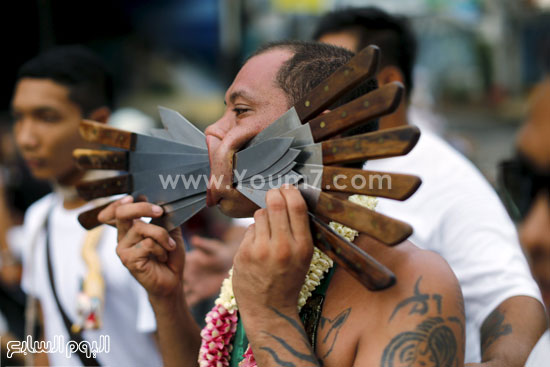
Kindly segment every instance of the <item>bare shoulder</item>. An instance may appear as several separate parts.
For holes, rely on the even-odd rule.
[[[397,279],[396,285],[381,291],[369,291],[342,269],[337,269],[328,291],[318,332],[317,351],[325,366],[377,366],[414,365],[449,366],[459,366],[463,363],[464,345],[464,319],[462,295],[456,278],[445,260],[433,252],[422,250],[407,242],[391,248],[366,238],[359,238],[359,244],[380,262],[393,271]]]

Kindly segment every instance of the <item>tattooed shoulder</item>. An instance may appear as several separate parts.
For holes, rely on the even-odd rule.
[[[411,294],[398,302],[388,320],[389,327],[396,323],[400,326],[410,320],[412,326],[394,336],[383,349],[380,367],[413,366],[458,367],[461,362],[460,355],[464,353],[463,337],[464,329],[462,311],[458,309],[453,311],[457,314],[450,314],[443,310],[445,297],[454,297],[455,295],[448,295],[438,292],[430,292],[422,287],[422,275],[416,281]],[[461,298],[460,294],[455,296]],[[399,314],[399,321],[396,320]]]

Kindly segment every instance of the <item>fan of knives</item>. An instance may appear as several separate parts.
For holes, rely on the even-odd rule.
[[[260,207],[265,207],[265,196],[268,190],[286,183],[295,184],[300,190],[308,205],[312,231],[317,246],[370,290],[384,289],[396,283],[394,274],[359,247],[340,236],[327,225],[328,220],[333,220],[366,234],[387,245],[395,245],[406,239],[413,232],[410,225],[348,201],[347,197],[352,194],[359,194],[404,200],[414,193],[422,182],[418,177],[404,174],[377,172],[339,166],[357,162],[407,154],[419,140],[420,132],[416,127],[403,127],[340,138],[336,136],[354,127],[395,111],[402,99],[403,87],[399,82],[385,85],[327,113],[322,113],[341,97],[361,83],[375,76],[381,54],[376,46],[369,46],[357,54],[345,65],[336,71],[278,119],[257,135],[241,150],[235,154],[234,183],[237,190]],[[127,171],[127,174],[81,183],[76,187],[80,196],[87,200],[119,194],[128,194],[162,206],[164,215],[151,221],[170,230],[179,226],[206,206],[206,194],[210,167],[204,134],[178,112],[159,107],[163,129],[154,129],[147,135],[125,131],[88,120],[81,121],[80,132],[85,139],[112,148],[102,150],[76,149],[73,155],[81,168]],[[98,225],[97,214],[110,203],[80,214],[79,221],[85,228],[90,229]],[[373,178],[377,178],[378,186],[373,185]]]

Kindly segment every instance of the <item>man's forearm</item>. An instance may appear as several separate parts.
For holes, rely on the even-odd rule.
[[[150,300],[156,316],[158,340],[164,366],[167,367],[175,366],[180,367],[195,367],[197,363],[198,352],[200,347],[200,331],[198,326],[193,318],[185,301],[182,291],[172,297],[160,298],[151,296]]]
[[[310,344],[301,322],[296,312],[293,313],[285,312],[272,308],[263,318],[255,316],[253,320],[243,317],[243,324],[253,350],[255,359],[259,367],[278,366],[303,366],[314,367],[320,365]]]
[[[508,299],[499,305],[487,318],[484,322],[481,329],[481,344],[482,362],[491,363],[503,367],[525,366],[524,365],[532,349],[540,337],[548,327],[543,305],[533,297],[517,296]]]

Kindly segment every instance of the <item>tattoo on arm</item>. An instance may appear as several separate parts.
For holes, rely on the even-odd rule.
[[[394,337],[386,347],[383,352],[381,367],[412,366],[458,367],[457,350],[457,342],[453,332],[445,323],[444,319],[440,317],[432,317],[424,321],[417,326],[414,331],[403,332]]]
[[[401,309],[409,310],[408,315],[417,314],[423,316],[432,310],[438,316],[427,318],[412,331],[403,332],[394,337],[384,349],[380,367],[414,366],[459,367],[458,343],[454,333],[450,326],[458,323],[463,336],[464,328],[462,320],[458,317],[453,316],[445,318],[441,317],[443,296],[437,293],[431,294],[420,292],[420,283],[423,277],[419,277],[414,286],[413,295],[398,303],[391,315],[388,322],[392,320]]]
[[[483,323],[481,329],[481,350],[482,354],[498,339],[502,336],[507,335],[512,333],[512,325],[508,323],[505,323],[505,317],[504,313],[497,308],[491,313]]]
[[[296,358],[296,362],[285,360],[280,357],[276,350],[267,346],[260,347],[260,349],[269,353],[277,365],[282,367],[311,366],[322,366],[322,363],[318,361],[312,349],[302,325],[296,320],[282,313],[274,308],[270,308],[276,315],[289,323],[299,334],[306,351],[305,353],[298,351],[283,338],[264,330],[262,332],[271,338],[286,351],[291,355]]]

